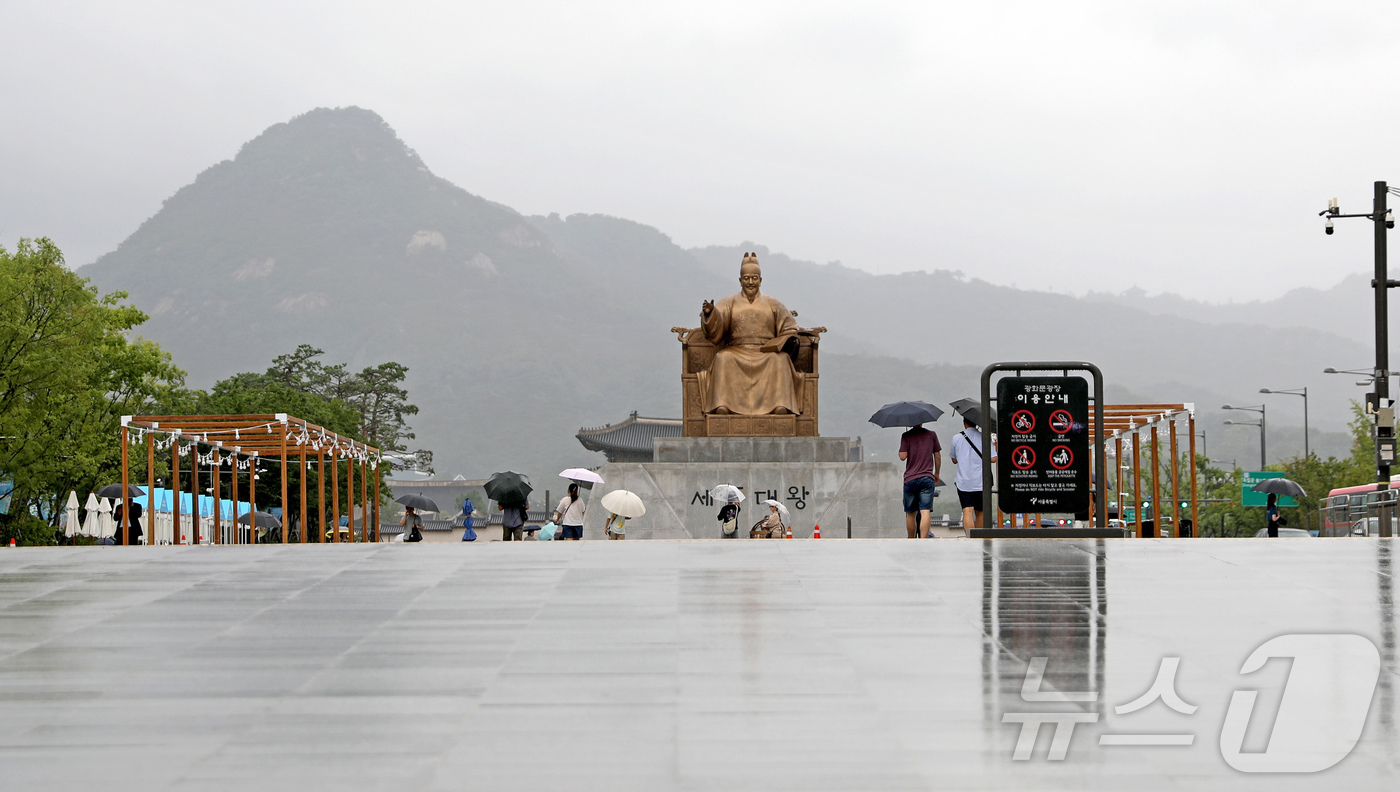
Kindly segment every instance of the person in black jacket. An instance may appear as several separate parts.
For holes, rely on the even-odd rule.
[[[113,538],[113,544],[120,545],[125,544],[125,532],[123,522],[123,516],[126,503],[130,503],[131,511],[130,544],[135,545],[139,544],[143,533],[140,521],[143,511],[141,503],[128,500],[119,503],[112,513],[115,521],[116,528]]]
[[[524,539],[523,527],[528,518],[528,501],[517,504],[498,504],[498,510],[504,511],[502,525],[502,541],[520,541]]]
[[[738,537],[738,523],[739,507],[737,502],[731,501],[723,506],[717,516],[717,520],[720,524],[720,538],[731,539]]]

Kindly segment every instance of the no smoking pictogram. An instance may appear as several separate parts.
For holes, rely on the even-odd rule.
[[[1069,447],[1065,445],[1058,445],[1053,448],[1049,458],[1052,466],[1057,469],[1067,469],[1073,462],[1073,454]]]
[[[1015,467],[1022,470],[1029,469],[1034,466],[1036,458],[1035,451],[1029,446],[1023,445],[1017,447],[1012,453],[1012,462]]]
[[[1034,414],[1026,410],[1021,410],[1014,413],[1011,420],[1013,431],[1017,433],[1024,434],[1033,431],[1036,421]]]
[[[1059,434],[1064,434],[1070,431],[1073,425],[1073,420],[1071,415],[1068,411],[1062,410],[1057,410],[1051,414],[1049,421],[1050,426],[1053,431]]]

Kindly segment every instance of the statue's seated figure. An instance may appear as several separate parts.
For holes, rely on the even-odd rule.
[[[744,434],[816,436],[816,345],[823,328],[804,330],[797,326],[795,315],[779,301],[761,292],[761,273],[757,258],[749,252],[741,263],[740,292],[716,302],[703,303],[700,328],[672,328],[681,335],[685,356],[683,372],[685,435],[693,436]],[[773,421],[713,420],[709,416],[790,416]]]

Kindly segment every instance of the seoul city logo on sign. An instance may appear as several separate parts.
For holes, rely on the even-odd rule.
[[[1026,410],[1020,410],[1013,414],[1011,422],[1013,430],[1017,433],[1023,434],[1030,433],[1035,428],[1036,420],[1034,415],[1030,412]]]
[[[1051,414],[1049,421],[1050,428],[1055,432],[1059,434],[1064,434],[1069,432],[1073,425],[1073,420],[1071,414],[1065,410],[1057,410]]]
[[[1052,466],[1057,469],[1065,469],[1071,466],[1073,462],[1073,454],[1070,448],[1065,445],[1057,445],[1052,450],[1049,459]]]
[[[1035,451],[1029,446],[1023,445],[1017,447],[1012,453],[1011,458],[1014,466],[1021,470],[1029,469],[1034,466],[1036,459]]]

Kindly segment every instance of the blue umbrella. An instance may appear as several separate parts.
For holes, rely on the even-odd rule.
[[[885,405],[873,414],[869,421],[883,428],[896,427],[910,427],[920,424],[935,421],[943,414],[942,410],[931,404],[921,401],[902,401]]]

